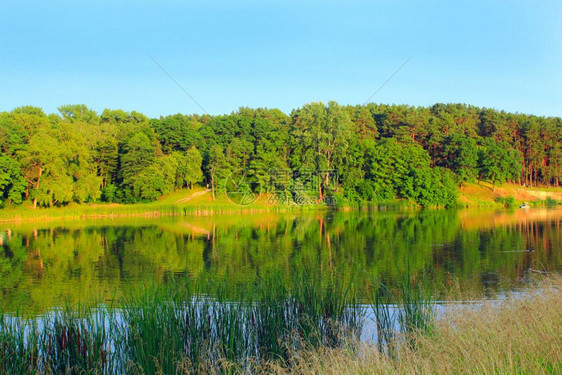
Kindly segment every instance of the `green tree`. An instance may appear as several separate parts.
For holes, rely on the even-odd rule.
[[[152,201],[157,199],[157,198],[174,190],[174,185],[178,163],[174,156],[164,156],[155,159],[154,164],[144,169],[134,178],[133,185],[133,196],[138,199],[145,201]]]
[[[496,183],[503,183],[509,180],[517,179],[521,171],[520,156],[519,152],[513,149],[503,142],[498,142],[489,138],[483,140],[479,152],[479,166],[480,178],[492,181],[494,191]]]
[[[77,122],[83,122],[92,125],[96,125],[100,123],[100,118],[97,113],[93,110],[89,109],[85,104],[81,104],[79,105],[61,105],[58,109],[64,119],[72,123]]]
[[[21,167],[17,161],[5,155],[0,154],[0,205],[5,205],[6,202],[12,202],[19,205],[22,201],[26,186],[26,182],[22,175]]]
[[[228,175],[229,171],[229,166],[227,160],[223,151],[222,147],[218,145],[213,145],[210,149],[207,161],[207,173],[209,181],[213,199],[215,199],[216,195],[217,189],[219,189],[219,182],[224,181]]]
[[[175,179],[175,187],[182,188],[188,186],[192,189],[194,184],[201,182],[203,177],[203,173],[201,169],[203,159],[201,154],[195,146],[192,147],[184,153],[177,152],[173,154],[178,163]]]
[[[472,182],[476,180],[478,172],[478,150],[476,140],[467,136],[459,134],[453,134],[445,138],[442,153],[441,161],[438,165],[448,168],[454,172],[460,185],[466,182]]]
[[[429,168],[430,162],[429,154],[420,146],[414,143],[401,144],[394,138],[381,140],[377,143],[366,143],[366,150],[367,172],[366,177],[370,179],[374,188],[377,198],[383,200],[393,199],[397,196],[399,197],[412,198],[411,194],[405,192],[409,186],[413,185],[416,174],[413,171],[417,169],[425,169]]]
[[[125,185],[132,185],[136,176],[153,163],[155,148],[147,135],[141,132],[136,134],[127,141],[123,146],[123,152],[120,156],[120,168],[122,183]]]
[[[352,132],[352,123],[348,113],[345,108],[332,101],[326,106],[322,103],[314,103],[308,104],[292,113],[292,132],[294,152],[291,163],[293,168],[313,170],[320,174],[317,188],[318,196],[322,198],[326,189],[334,182],[337,186],[338,181],[330,181],[331,171],[342,165]]]
[[[94,200],[100,197],[99,187],[101,182],[96,173],[89,150],[85,147],[87,143],[83,135],[79,133],[72,124],[60,124],[56,127],[39,129],[35,134],[30,137],[27,149],[19,153],[23,161],[23,175],[29,186],[34,208],[38,205],[47,206],[65,204],[73,200],[82,202],[88,199]]]
[[[197,144],[201,142],[201,137],[198,131],[201,125],[196,119],[190,116],[186,116],[179,114],[151,121],[151,125],[154,129],[165,153],[169,154],[173,151],[186,151]]]
[[[425,207],[430,206],[451,206],[456,200],[458,195],[454,175],[450,170],[438,167],[434,168],[425,167],[411,170],[408,178],[402,192],[403,197],[411,199]]]

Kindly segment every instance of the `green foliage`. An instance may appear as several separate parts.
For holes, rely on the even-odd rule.
[[[83,105],[64,105],[58,108],[63,118],[73,123],[76,122],[83,122],[92,125],[99,123],[100,119],[97,113],[93,110],[89,109],[86,105],[82,104]]]
[[[132,184],[133,188],[133,196],[141,200],[148,201],[156,200],[159,197],[174,190],[174,183],[176,178],[177,160],[172,156],[165,156],[156,159],[154,163],[136,175]]]
[[[454,134],[445,138],[443,144],[443,150],[440,165],[449,169],[455,173],[460,185],[465,182],[473,182],[476,180],[478,172],[478,152],[476,140],[467,136],[458,134]]]
[[[394,105],[341,106],[335,102],[307,104],[296,109],[288,116],[276,109],[242,108],[232,114],[220,116],[176,115],[150,119],[140,113],[106,109],[99,115],[84,105],[64,105],[59,108],[60,115],[46,115],[40,108],[25,106],[0,114],[0,152],[2,156],[2,202],[19,205],[22,196],[40,206],[66,205],[70,202],[90,202],[99,201],[133,202],[153,200],[171,190],[201,184],[212,189],[214,196],[223,189],[227,175],[243,169],[245,176],[255,182],[255,193],[282,195],[287,205],[303,199],[321,202],[327,196],[339,196],[348,204],[361,201],[387,201],[403,198],[425,205],[450,205],[454,196],[450,185],[451,175],[458,185],[478,179],[490,181],[494,185],[509,181],[531,186],[538,184],[558,186],[562,175],[562,120],[502,112],[459,104],[437,104],[429,108]],[[274,177],[277,171],[293,171],[297,177],[280,181]],[[318,174],[316,179],[302,177],[309,172]]]
[[[29,184],[30,196],[34,199],[34,203],[44,206],[65,204],[73,200],[83,202],[89,199],[94,200],[100,197],[99,185],[101,180],[96,174],[90,151],[87,147],[86,136],[78,132],[70,124],[65,123],[58,125],[39,128],[30,138],[26,149],[18,153],[23,163],[23,175]]]
[[[117,198],[117,194],[118,187],[115,185],[110,183],[105,186],[101,191],[101,199],[105,202],[115,202]]]
[[[415,169],[411,171],[410,177],[407,181],[402,193],[404,197],[415,201],[425,207],[432,206],[442,206],[447,207],[452,205],[456,200],[458,194],[457,192],[454,174],[449,170],[439,167],[433,168]]]
[[[356,186],[356,190],[362,200],[369,201],[373,201],[376,197],[375,192],[375,188],[372,181],[365,179],[359,181]]]
[[[346,150],[349,146],[352,133],[352,123],[346,110],[335,102],[329,102],[327,106],[322,103],[312,103],[292,112],[292,139],[294,152],[291,158],[291,165],[295,170],[304,169],[320,171],[318,193],[321,197],[331,183],[328,171],[332,169],[338,169],[343,166]]]
[[[6,202],[11,203],[20,204],[22,201],[26,186],[26,182],[21,173],[21,167],[17,161],[5,155],[0,154],[0,205],[5,205]]]
[[[513,196],[510,196],[506,197],[498,197],[494,200],[499,203],[500,203],[506,207],[506,208],[510,208],[515,206],[516,204],[515,198]]]
[[[550,197],[547,197],[545,201],[545,205],[548,207],[554,207],[559,204],[558,203],[556,200]]]
[[[154,147],[147,135],[143,133],[137,133],[124,144],[120,160],[120,167],[122,181],[124,185],[132,185],[136,176],[142,172],[154,162]]]
[[[229,174],[229,164],[225,155],[222,147],[218,145],[215,145],[210,148],[207,160],[207,171],[210,181],[211,188],[214,196],[217,190],[221,191],[225,187],[219,183],[221,182],[224,184],[226,179]]]
[[[397,196],[415,201],[423,206],[450,206],[456,199],[457,193],[452,172],[443,168],[430,168],[430,159],[428,153],[420,146],[414,143],[400,144],[395,138],[381,140],[376,144],[371,143],[367,148],[367,154],[366,158],[370,163],[370,168],[367,173],[367,178],[371,180],[371,184],[363,183],[358,185],[360,194],[367,197],[371,192],[370,186],[372,186],[376,197],[380,200],[389,200]]]
[[[520,163],[521,157],[518,151],[511,148],[506,143],[498,142],[492,139],[487,138],[482,140],[481,147],[479,151],[479,160],[480,178],[492,181],[494,188],[496,183],[503,183],[509,180],[517,179],[521,170],[521,165]]]
[[[175,187],[179,188],[188,187],[193,188],[193,185],[202,181],[203,177],[203,173],[201,169],[203,159],[201,154],[195,146],[192,147],[184,153],[176,152],[172,154],[177,161],[176,175],[175,178]]]

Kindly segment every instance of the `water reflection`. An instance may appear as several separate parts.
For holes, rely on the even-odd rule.
[[[414,275],[424,274],[444,289],[455,282],[477,294],[509,290],[520,287],[529,271],[562,270],[562,252],[560,223],[562,212],[558,209],[482,211],[361,212],[322,213],[143,219],[125,219],[3,224],[0,248],[0,276],[1,306],[10,312],[20,307],[30,312],[41,312],[52,307],[96,297],[109,302],[117,301],[123,293],[147,281],[164,282],[172,275],[207,275],[217,278],[228,278],[234,283],[248,283],[270,274],[312,267],[326,277],[342,277],[358,284],[363,283],[361,275],[367,272],[391,286],[408,267]]]

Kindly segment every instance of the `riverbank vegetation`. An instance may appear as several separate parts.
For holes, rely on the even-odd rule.
[[[343,201],[335,206],[321,204],[271,203],[266,195],[259,196],[251,205],[239,205],[228,199],[226,194],[218,194],[213,198],[209,190],[197,186],[192,189],[181,189],[161,197],[154,202],[123,204],[125,203],[80,203],[72,202],[65,205],[34,209],[29,204],[15,205],[0,209],[0,223],[48,221],[70,219],[74,220],[83,219],[141,217],[154,218],[162,216],[211,216],[229,214],[285,213],[334,210],[353,211],[407,211],[418,210],[422,207],[416,202],[398,199],[376,201],[356,202]],[[459,190],[459,196],[452,208],[515,208],[527,201],[532,207],[558,207],[562,202],[562,191],[555,188],[522,188],[518,185],[506,183],[492,191],[491,184],[481,182],[477,184],[464,184]]]
[[[27,373],[78,373],[82,371],[112,374],[124,373],[165,374],[202,372],[217,373],[229,373],[228,367],[244,369],[260,364],[282,362],[304,345],[337,347],[358,334],[362,324],[361,314],[354,288],[349,284],[336,279],[326,281],[307,273],[291,272],[289,282],[280,274],[263,279],[250,286],[237,288],[227,280],[193,280],[172,282],[165,286],[148,286],[132,294],[119,306],[111,307],[99,306],[89,309],[73,306],[28,319],[15,315],[0,315],[0,373],[20,374]]]
[[[557,374],[562,372],[562,291],[562,280],[559,275],[536,290],[532,289],[521,295],[503,300],[486,302],[475,305],[462,305],[449,311],[435,323],[430,333],[417,330],[401,337],[401,342],[411,342],[415,345],[398,345],[394,356],[389,356],[379,351],[376,345],[362,343],[354,351],[340,348],[328,348],[310,349],[295,356],[291,368],[275,367],[275,374],[324,374],[328,375],[391,374]]]
[[[451,206],[458,198],[458,188],[477,181],[488,181],[493,191],[502,183],[511,182],[527,187],[544,186],[559,186],[562,169],[562,119],[510,113],[460,104],[439,104],[429,107],[369,104],[361,106],[343,106],[331,102],[306,104],[287,115],[278,110],[241,108],[236,112],[224,116],[175,115],[151,119],[140,113],[106,109],[99,114],[83,105],[64,105],[59,108],[59,114],[45,114],[40,108],[25,106],[0,114],[0,205],[7,208],[26,203],[34,207],[65,207],[74,203],[130,203],[149,202],[178,189],[200,186],[208,188],[212,199],[227,188],[228,176],[235,171],[244,170],[243,177],[252,182],[248,186],[265,201],[280,204],[311,202],[336,202],[341,205],[402,199],[424,206]]]
[[[562,320],[562,282],[560,277],[544,280],[525,292],[499,301],[450,305],[439,317],[431,301],[431,289],[424,289],[409,278],[396,290],[375,283],[374,298],[370,301],[374,314],[370,315],[378,334],[369,341],[357,341],[366,320],[366,306],[358,304],[354,288],[334,278],[327,282],[308,274],[293,274],[289,284],[282,278],[269,278],[233,293],[232,284],[209,281],[204,288],[193,288],[189,284],[170,284],[166,287],[150,287],[133,295],[119,307],[98,306],[92,309],[69,307],[32,318],[13,315],[0,315],[0,373],[18,374],[35,373],[132,373],[147,374],[180,373],[358,374],[385,373],[557,373],[561,370]]]

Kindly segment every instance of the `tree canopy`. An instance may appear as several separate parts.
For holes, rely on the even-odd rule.
[[[72,202],[119,202],[126,203],[151,201],[173,190],[201,184],[211,189],[214,195],[225,187],[220,183],[233,172],[243,170],[245,177],[257,182],[253,187],[260,194],[282,194],[284,202],[313,198],[316,203],[335,195],[349,202],[407,199],[425,206],[453,204],[458,185],[484,180],[496,185],[508,181],[527,186],[543,185],[559,186],[562,173],[562,118],[511,113],[461,104],[436,104],[430,107],[374,104],[343,106],[335,102],[307,104],[286,114],[277,109],[242,108],[228,115],[216,116],[179,114],[151,119],[139,112],[106,109],[100,114],[84,105],[61,105],[58,114],[46,115],[40,107],[24,106],[0,114],[0,205],[6,207],[28,201],[35,206],[62,206]]]

